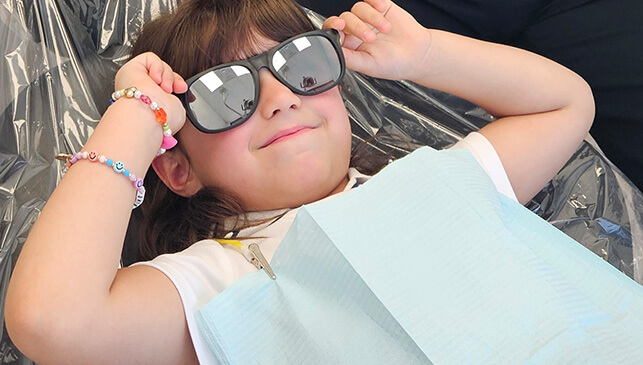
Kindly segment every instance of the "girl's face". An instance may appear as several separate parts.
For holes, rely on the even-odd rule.
[[[200,185],[224,188],[238,196],[247,210],[252,211],[294,207],[315,201],[342,190],[346,184],[351,150],[351,132],[348,117],[338,87],[314,96],[303,96],[295,94],[287,87],[279,82],[266,68],[259,71],[260,95],[256,111],[244,124],[222,133],[208,134],[200,132],[188,121],[182,129],[180,142],[189,157],[191,170]],[[277,43],[265,42],[265,51]]]

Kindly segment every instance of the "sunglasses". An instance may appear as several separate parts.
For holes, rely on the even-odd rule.
[[[222,64],[201,72],[187,80],[188,89],[186,93],[177,95],[185,107],[188,119],[199,130],[206,133],[218,133],[237,127],[249,119],[256,110],[259,99],[260,86],[259,79],[259,70],[264,67],[269,69],[276,78],[293,92],[300,95],[315,95],[331,89],[341,81],[345,73],[345,65],[338,32],[333,29],[323,29],[300,34],[281,43],[266,52],[248,59]]]

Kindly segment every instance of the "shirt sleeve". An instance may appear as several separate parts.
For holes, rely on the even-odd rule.
[[[254,266],[248,263],[242,255],[232,250],[227,249],[212,241],[204,240],[196,243],[179,253],[161,255],[150,261],[136,263],[131,266],[140,265],[151,266],[162,272],[173,282],[182,300],[188,329],[200,364],[220,364],[200,331],[196,322],[195,313],[229,286],[246,274],[255,270]]]
[[[455,149],[465,149],[469,150],[493,182],[498,192],[513,200],[518,201],[514,191],[510,183],[509,179],[500,159],[492,144],[481,134],[477,132],[472,132],[450,148]]]

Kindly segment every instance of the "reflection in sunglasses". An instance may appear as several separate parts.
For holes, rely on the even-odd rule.
[[[317,84],[311,86],[315,86],[308,89],[305,89],[305,91],[310,92],[315,92],[318,90],[326,88],[329,85],[331,85],[335,82],[332,80],[329,81],[322,84],[316,85]]]
[[[242,103],[241,111],[242,109],[244,112],[244,114],[246,114],[251,110],[254,105],[254,100],[244,99]]]
[[[216,75],[214,71],[213,72],[209,72],[198,79],[197,82],[201,82],[203,84],[208,88],[210,92],[213,92],[220,87],[223,83],[223,81]]]
[[[311,47],[311,43],[308,38],[309,37],[303,37],[301,38],[300,38],[293,40],[293,44],[296,46],[297,50],[301,52],[302,51],[309,47]]]
[[[317,80],[313,77],[307,76],[303,76],[303,80],[300,83],[300,87],[305,90],[314,86],[317,84]]]
[[[239,112],[236,108],[233,107],[228,104],[228,92],[227,88],[223,87],[221,89],[221,94],[223,98],[223,103],[226,108],[231,111],[238,117],[240,117],[246,114],[247,110],[244,109],[244,105],[241,106],[240,110],[243,111],[243,114]],[[245,100],[244,99],[244,104],[245,104]]]

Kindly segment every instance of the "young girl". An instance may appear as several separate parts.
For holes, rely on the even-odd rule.
[[[339,89],[344,63],[351,70],[386,79],[405,79],[469,99],[500,118],[459,143],[457,147],[469,149],[491,178],[499,192],[524,204],[566,163],[589,130],[594,112],[591,91],[581,78],[558,64],[528,52],[421,27],[409,14],[388,0],[359,1],[351,11],[325,21],[324,30],[297,37],[314,29],[302,10],[287,0],[187,0],[173,13],[150,23],[140,35],[132,58],[116,75],[115,90],[137,87],[128,95],[117,95],[83,150],[88,153],[76,158],[44,209],[25,244],[11,280],[5,310],[7,326],[14,343],[28,356],[39,363],[208,363],[214,360],[194,323],[194,312],[246,274],[257,270],[254,262],[265,269],[299,207],[347,191],[369,179],[350,167],[351,132]],[[119,269],[118,264],[135,194],[142,198],[141,182],[132,190],[131,176],[145,177],[144,230],[148,236],[143,251],[150,260],[160,253],[184,251],[161,256],[149,262]],[[259,243],[260,251],[247,252],[248,243]],[[179,144],[173,149],[170,136],[173,131]],[[211,70],[218,64],[246,60]],[[234,246],[241,240],[243,255]],[[114,173],[128,171],[129,179]]]

